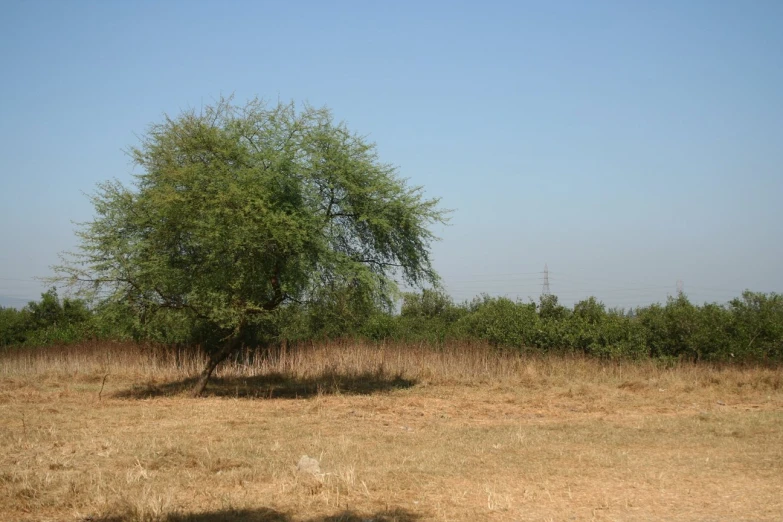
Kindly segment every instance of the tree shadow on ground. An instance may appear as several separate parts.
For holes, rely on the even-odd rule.
[[[367,372],[358,374],[325,373],[314,377],[303,378],[277,373],[246,377],[211,378],[202,397],[221,397],[266,399],[281,398],[291,399],[312,397],[318,395],[350,394],[357,395],[366,395],[400,389],[410,388],[416,384],[416,380],[406,379],[398,375],[390,376],[380,372]],[[196,377],[162,384],[150,383],[114,393],[113,397],[124,399],[143,399],[159,397],[175,396],[190,393],[196,382]]]
[[[353,512],[349,510],[333,515],[305,519],[293,518],[288,514],[271,509],[262,508],[246,510],[224,510],[193,514],[173,514],[161,519],[162,522],[293,522],[297,520],[303,522],[414,522],[422,519],[421,515],[399,508],[392,509],[370,514]],[[105,517],[84,519],[85,522],[126,522],[134,518],[123,515],[114,515]]]

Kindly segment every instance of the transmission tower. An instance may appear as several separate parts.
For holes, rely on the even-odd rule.
[[[543,275],[542,296],[546,296],[550,295],[549,273],[547,264],[545,264],[544,273],[543,271]]]
[[[683,294],[684,292],[684,283],[682,280],[678,280],[677,283],[677,295],[679,296]]]

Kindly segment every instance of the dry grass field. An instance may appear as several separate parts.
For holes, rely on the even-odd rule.
[[[186,391],[201,362],[184,354],[136,345],[100,345],[4,352],[0,362],[0,521],[143,521],[189,522],[246,521],[591,520],[783,520],[783,379],[780,369],[605,362],[569,357],[539,357],[499,354],[483,346],[454,345],[441,350],[412,346],[336,343],[285,350],[262,359],[249,357],[220,367],[204,398],[188,398]],[[320,469],[313,472],[296,469],[303,454],[317,459]]]

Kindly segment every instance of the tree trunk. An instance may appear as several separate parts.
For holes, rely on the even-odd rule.
[[[202,395],[211,376],[215,368],[242,345],[239,336],[229,340],[219,351],[210,353],[209,359],[204,369],[200,375],[192,391],[192,396],[195,397]]]

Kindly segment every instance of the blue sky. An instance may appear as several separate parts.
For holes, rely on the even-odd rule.
[[[664,300],[682,279],[686,293],[697,302],[725,301],[746,290],[783,292],[783,30],[783,1],[519,2],[101,2],[5,0],[0,21],[0,223],[0,304],[23,304],[44,289],[33,277],[49,275],[58,253],[76,246],[73,221],[89,220],[93,212],[85,194],[106,178],[131,181],[133,169],[123,150],[135,144],[149,123],[233,93],[238,103],[254,96],[330,106],[336,117],[377,143],[381,158],[454,211],[450,226],[436,230],[442,239],[434,248],[435,263],[452,295],[460,301],[482,292],[526,299],[540,294],[544,264],[549,265],[551,290],[567,303],[594,294],[610,305],[629,306]]]

